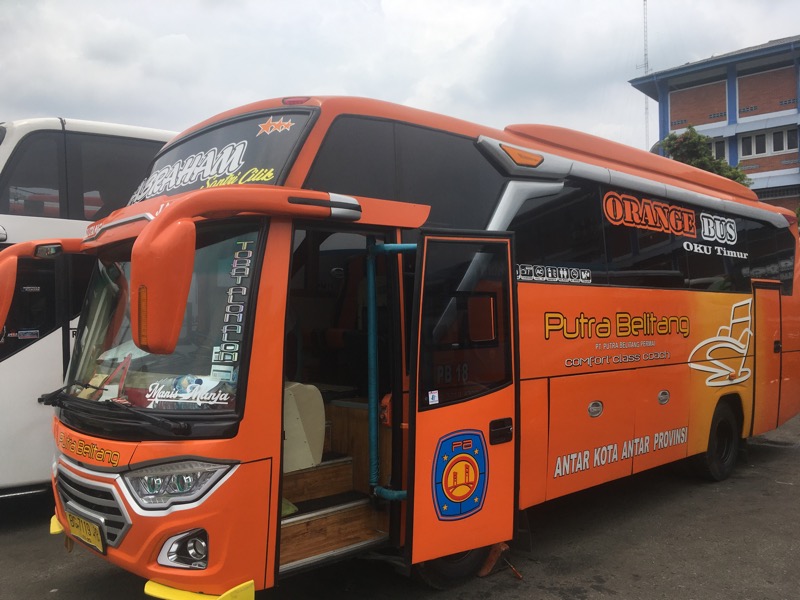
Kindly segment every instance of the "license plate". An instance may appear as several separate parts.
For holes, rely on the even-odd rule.
[[[70,533],[75,537],[102,553],[105,553],[104,542],[99,526],[97,524],[68,512],[66,514],[70,529]]]

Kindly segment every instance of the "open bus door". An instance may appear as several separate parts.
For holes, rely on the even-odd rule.
[[[516,496],[518,397],[516,353],[515,292],[511,234],[443,234],[425,231],[419,241],[412,326],[410,416],[411,478],[409,494],[411,516],[408,522],[409,556],[412,564],[452,555],[511,539],[513,535]]]

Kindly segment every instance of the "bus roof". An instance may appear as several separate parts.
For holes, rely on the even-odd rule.
[[[341,115],[361,115],[369,117],[395,120],[475,138],[482,136],[523,147],[533,152],[544,152],[601,168],[658,181],[663,184],[679,187],[712,196],[747,204],[758,203],[758,197],[752,190],[727,178],[636,148],[570,129],[545,125],[523,124],[510,125],[501,130],[422,110],[383,101],[357,97],[335,96],[270,98],[229,110],[208,119],[179,134],[166,148],[176,141],[210,125],[240,116],[266,110],[296,106],[315,107],[320,110],[319,123],[325,125]],[[777,210],[788,215],[791,211]]]
[[[0,122],[0,127],[5,129],[9,136],[18,139],[31,132],[42,130],[62,130],[83,133],[89,133],[113,136],[160,141],[166,142],[175,136],[175,132],[153,128],[103,122],[57,117],[38,117],[4,122]]]

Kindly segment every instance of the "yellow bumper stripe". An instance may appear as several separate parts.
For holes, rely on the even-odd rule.
[[[144,590],[147,595],[163,600],[254,600],[255,594],[254,581],[251,581],[241,584],[231,589],[219,596],[210,595],[199,593],[175,589],[152,581],[147,582]]]

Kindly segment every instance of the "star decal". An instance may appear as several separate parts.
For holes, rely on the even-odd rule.
[[[263,133],[268,135],[276,131],[281,132],[290,130],[294,123],[291,119],[284,121],[282,116],[277,122],[271,115],[270,117],[266,122],[259,124],[259,131],[256,137],[257,137]]]

